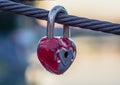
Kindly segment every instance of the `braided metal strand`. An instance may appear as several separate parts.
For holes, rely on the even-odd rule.
[[[56,18],[56,22],[62,24],[71,26],[78,27],[82,28],[87,29],[98,31],[102,31],[103,32],[115,34],[120,35],[120,24],[113,23],[104,21],[102,21],[91,19],[80,17],[75,16],[71,15],[68,15],[63,13],[59,13],[57,17]],[[7,11],[13,13],[24,15],[31,17],[38,18],[38,19],[47,20],[48,18],[48,13],[49,11],[43,9],[37,8],[32,7],[34,6],[25,5],[20,3],[12,2],[14,1],[4,0],[0,0],[0,10]]]

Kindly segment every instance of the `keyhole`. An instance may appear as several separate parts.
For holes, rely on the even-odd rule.
[[[67,50],[64,54],[65,58],[69,57],[68,56],[68,54]]]

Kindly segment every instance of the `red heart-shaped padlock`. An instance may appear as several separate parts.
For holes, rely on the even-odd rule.
[[[49,71],[56,74],[61,74],[65,72],[70,66],[74,60],[76,55],[76,47],[74,43],[69,37],[69,27],[64,25],[63,33],[63,37],[55,37],[53,36],[54,22],[55,17],[58,12],[66,12],[64,8],[60,6],[57,6],[53,8],[49,13],[48,20],[47,33],[47,37],[43,37],[40,41],[38,46],[37,53],[39,59],[43,66]]]
[[[76,47],[74,43],[71,39],[67,38],[60,38],[56,37],[51,39],[49,39],[46,37],[44,38],[42,38],[38,46],[38,57],[43,66],[49,71],[56,74],[61,74],[67,70],[70,66],[74,60],[76,55]]]

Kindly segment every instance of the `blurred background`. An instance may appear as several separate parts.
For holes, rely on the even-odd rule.
[[[5,12],[0,11],[0,85],[120,85],[120,36],[98,32],[82,29],[75,27],[70,27],[72,31],[71,32],[71,37],[74,41],[76,43],[77,49],[77,54],[76,58],[74,62],[67,72],[66,72],[62,75],[55,75],[50,73],[44,69],[38,60],[36,52],[38,42],[41,38],[42,37],[46,35],[46,25],[47,27],[46,21],[36,19],[19,15],[12,14]],[[78,16],[83,17],[108,21],[118,23],[120,22],[120,0],[44,0],[39,0],[35,1],[25,1],[21,3],[32,5],[36,7],[50,10],[50,9],[56,5],[61,5],[65,7],[69,13],[69,14]],[[55,35],[57,36],[61,36],[62,34],[62,25],[58,24],[56,24]]]

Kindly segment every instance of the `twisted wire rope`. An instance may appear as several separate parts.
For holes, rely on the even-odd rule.
[[[92,19],[90,19],[82,17],[75,16],[62,13],[59,13],[56,18],[56,21],[54,22],[58,22],[57,23],[66,25],[70,26],[79,27],[83,29],[88,29],[96,31],[102,31],[100,32],[110,33],[118,35],[120,35],[120,24],[108,22],[107,21],[103,21]],[[0,0],[0,10],[6,11],[12,13],[14,13],[27,16],[36,18],[44,20],[48,20],[48,15],[49,11],[44,9],[39,8],[35,8],[35,7],[19,3],[7,0]]]

